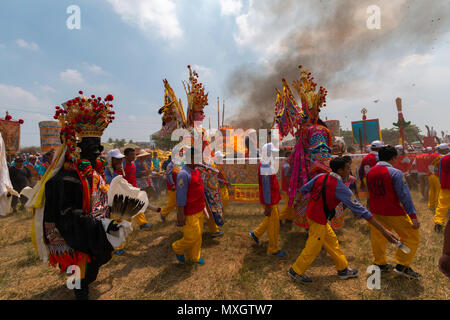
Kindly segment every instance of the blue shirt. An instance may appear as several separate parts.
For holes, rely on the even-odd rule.
[[[391,164],[382,161],[377,163],[377,166],[385,166],[388,170],[393,181],[394,188],[396,192],[399,199],[408,215],[416,215],[417,212],[411,197],[410,191],[405,181],[403,172],[395,168]]]
[[[172,161],[171,160],[167,166],[166,170],[166,174],[168,182],[170,185],[174,185],[176,183],[173,181],[173,177],[172,175],[174,166]]]
[[[269,175],[261,175],[264,203],[267,205],[271,205],[271,176]],[[261,171],[265,168],[270,168],[270,164],[261,164]]]
[[[106,167],[104,171],[105,172],[106,184],[111,184],[112,180],[117,176],[119,175],[115,172],[110,173],[112,172],[111,171],[109,167]]]
[[[329,177],[333,177],[338,180],[335,196],[339,200],[352,211],[355,215],[363,218],[369,221],[373,216],[365,207],[356,200],[352,199],[354,193],[343,183],[342,179],[338,174],[332,173]],[[302,187],[301,187],[300,191],[303,195],[311,192],[315,182],[319,177],[325,174],[320,174],[315,177]]]
[[[188,187],[190,182],[191,176],[191,171],[192,171],[189,167],[185,166],[180,170],[180,171],[177,176],[176,190],[177,188],[176,195],[177,205],[178,207],[182,207],[186,206],[187,198]]]
[[[283,166],[284,176],[287,177],[291,176],[291,167],[287,161],[283,164]]]

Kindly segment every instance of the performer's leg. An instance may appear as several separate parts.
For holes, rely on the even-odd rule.
[[[220,188],[220,194],[222,201],[224,211],[228,205],[229,201],[229,194],[228,189],[225,185],[224,187]]]
[[[17,208],[16,208],[19,198],[16,196],[12,196],[11,207],[14,213],[15,211],[16,213]]]
[[[194,218],[195,220],[194,222],[198,231],[197,240],[194,244],[190,250],[187,250],[186,260],[189,261],[194,262],[198,262],[201,257],[201,251],[202,239],[204,220],[204,214],[202,211],[199,215]]]
[[[210,233],[215,234],[219,232],[220,231],[218,226],[217,226],[213,217],[211,213],[209,213],[209,218],[207,220],[208,228]]]
[[[447,217],[448,211],[450,207],[450,190],[442,189],[440,190],[438,204],[434,218],[434,223],[436,224],[440,224],[441,226],[445,226]]]
[[[347,260],[342,250],[339,245],[337,237],[335,233],[329,224],[326,224],[326,232],[324,236],[324,241],[323,245],[325,249],[330,255],[335,262],[336,270],[339,271],[345,270],[348,266]]]
[[[404,266],[409,267],[413,260],[420,243],[420,234],[418,229],[412,229],[413,224],[409,216],[401,216],[399,217],[387,217],[391,222],[390,224],[399,236],[399,240],[407,246],[411,250],[409,254],[405,254],[404,252],[397,248],[396,255],[396,263]]]
[[[287,220],[291,220],[291,222],[294,218],[293,215],[293,208],[289,206],[289,198],[286,192],[284,190],[282,196],[285,203],[280,213],[280,220],[282,221]]]
[[[201,219],[201,215],[203,215],[203,211],[194,215],[186,216],[186,223],[183,227],[183,238],[173,243],[172,246],[173,251],[178,255],[182,255],[186,252],[188,252],[188,259],[195,259],[200,253],[198,245],[200,240],[200,248],[201,246],[202,228],[199,223],[204,221]],[[195,245],[196,250],[192,250]]]
[[[273,205],[271,208],[271,214],[268,220],[267,231],[269,240],[267,253],[270,254],[274,254],[278,252],[279,251],[278,244],[279,233],[280,225],[278,209],[278,205]]]
[[[266,216],[259,226],[254,230],[254,234],[257,238],[261,238],[266,231],[269,223],[269,217]]]
[[[168,201],[166,205],[166,206],[161,209],[161,215],[164,219],[165,218],[176,208],[176,191],[174,190],[168,190]]]
[[[325,235],[327,230],[325,225],[318,224],[309,219],[308,220],[309,225],[308,238],[305,247],[291,268],[299,275],[303,275],[315,259],[320,252],[324,243]]]
[[[148,222],[145,215],[145,212],[142,212],[140,213],[134,217],[135,221],[137,222],[141,229],[147,229],[152,225],[148,223]]]
[[[370,230],[370,236],[372,249],[374,258],[372,262],[376,265],[387,265],[386,252],[387,246],[387,242],[386,238],[382,235],[380,231],[373,226],[372,224],[368,223]],[[388,230],[390,231],[393,229],[385,218],[387,217],[376,215],[376,220]]]
[[[428,207],[431,209],[435,210],[437,206],[437,201],[439,196],[438,191],[438,189],[440,189],[439,183],[439,179],[433,174],[428,177],[429,185],[429,192]]]

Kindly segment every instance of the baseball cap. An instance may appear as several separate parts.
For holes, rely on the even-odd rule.
[[[262,148],[266,148],[269,152],[269,150],[272,152],[277,152],[281,151],[277,148],[276,149],[275,145],[271,142],[267,144]]]
[[[380,148],[384,146],[384,145],[381,141],[375,140],[377,141],[373,141],[371,144],[371,148]]]
[[[449,150],[450,148],[448,144],[446,143],[442,143],[444,144],[441,144],[437,147],[439,151],[440,150]]]
[[[399,150],[403,150],[403,146],[401,145],[397,145],[396,144],[395,149]]]
[[[426,151],[433,151],[433,148],[432,147],[428,147],[427,146]]]
[[[108,152],[108,157],[111,158],[122,159],[126,156],[122,154],[119,149],[113,149]]]

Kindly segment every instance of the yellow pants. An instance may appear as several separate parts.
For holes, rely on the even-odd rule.
[[[420,243],[420,234],[418,229],[412,229],[412,222],[409,216],[386,216],[374,215],[375,219],[388,230],[390,231],[394,230],[399,236],[399,240],[412,250],[410,253],[406,254],[398,248],[396,251],[396,264],[398,264],[409,267],[411,264]],[[373,262],[377,265],[386,265],[387,263],[386,255],[387,239],[382,235],[380,231],[370,224],[370,228],[371,232],[370,236],[374,258]]]
[[[292,267],[295,272],[300,275],[303,275],[316,258],[323,246],[325,249],[335,262],[336,270],[340,271],[345,270],[348,266],[347,260],[339,245],[337,237],[335,233],[329,224],[323,225],[317,223],[309,219],[307,219],[309,225],[308,238],[305,247],[295,262]]]
[[[433,174],[428,177],[429,183],[429,194],[428,207],[433,210],[437,208],[440,190],[441,190],[439,178],[435,175]]]
[[[183,238],[173,243],[172,246],[173,251],[178,255],[186,254],[186,260],[192,262],[198,262],[201,256],[202,233],[203,231],[204,213],[202,211],[194,215],[186,216],[186,223],[183,227]]]
[[[434,223],[436,224],[438,223],[444,226],[446,225],[447,215],[450,208],[450,190],[442,189],[440,190],[438,204],[434,218]]]
[[[285,202],[285,204],[280,213],[280,220],[289,220],[293,221],[294,219],[294,210],[293,208],[289,206],[289,198],[286,191],[283,191],[282,196],[282,197]]]
[[[135,221],[137,222],[139,226],[141,226],[148,223],[148,222],[145,216],[145,212],[142,212],[140,213],[134,217]]]
[[[257,238],[261,238],[267,230],[269,241],[267,253],[272,254],[279,252],[278,244],[279,230],[280,226],[278,208],[276,204],[271,207],[271,213],[270,218],[266,216],[261,224],[255,229],[254,233]]]
[[[168,190],[168,201],[166,205],[166,206],[161,209],[161,216],[165,218],[175,209],[176,209],[176,190]]]
[[[223,206],[224,211],[228,205],[229,201],[229,195],[228,188],[225,186],[220,188],[220,195],[222,200]]]

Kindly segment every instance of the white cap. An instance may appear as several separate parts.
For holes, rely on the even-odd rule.
[[[399,150],[403,150],[403,146],[401,145],[397,145],[396,144],[395,149]]]
[[[224,156],[222,152],[221,151],[217,151],[216,153],[215,151],[214,157],[220,159],[218,158],[223,158]]]
[[[111,158],[122,159],[126,156],[122,154],[119,149],[113,149],[108,152],[108,157]]]
[[[428,147],[427,146],[426,151],[433,151],[433,148],[432,147]]]
[[[444,144],[440,144],[437,148],[439,150],[449,150],[450,148],[448,144],[446,143],[442,143]]]
[[[373,141],[371,144],[371,148],[380,148],[384,146],[384,144],[380,141],[376,140],[378,141]]]
[[[263,146],[263,150],[265,148],[269,151],[273,152],[277,152],[281,151],[277,148],[275,146],[272,142],[269,143]]]

